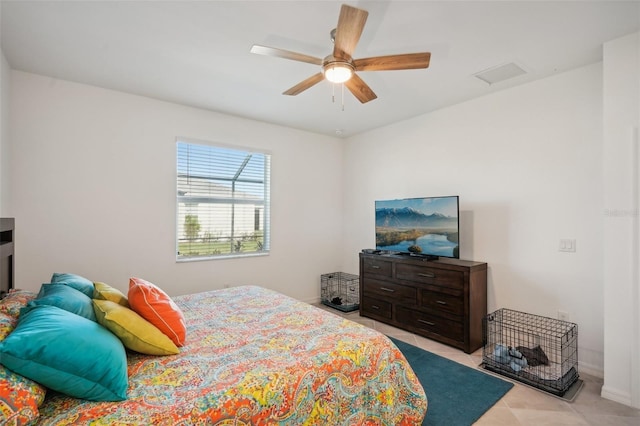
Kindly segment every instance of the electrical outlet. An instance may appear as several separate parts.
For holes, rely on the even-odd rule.
[[[564,252],[576,252],[576,240],[574,239],[560,239],[559,247],[559,251]]]
[[[558,319],[564,321],[568,321],[570,320],[568,311],[558,310]]]

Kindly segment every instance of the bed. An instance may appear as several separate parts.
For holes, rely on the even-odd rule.
[[[49,390],[38,408],[37,425],[93,424],[98,425],[351,425],[420,425],[426,413],[427,401],[423,388],[403,355],[387,337],[371,329],[324,310],[258,286],[245,286],[175,297],[173,301],[183,313],[187,331],[186,339],[178,354],[163,356],[144,355],[130,350],[126,352],[128,385],[124,401],[88,401]]]

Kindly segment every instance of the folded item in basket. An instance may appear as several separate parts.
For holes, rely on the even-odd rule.
[[[532,348],[528,348],[523,346],[516,347],[516,350],[520,352],[527,360],[530,366],[546,365],[550,364],[548,358],[542,349],[539,345]]]
[[[504,364],[508,364],[516,373],[527,367],[528,365],[527,359],[518,350],[511,347],[508,347],[502,344],[497,344],[494,350],[494,357],[496,361]]]

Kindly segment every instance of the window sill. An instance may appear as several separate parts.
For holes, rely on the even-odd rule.
[[[185,257],[180,257],[176,259],[176,263],[184,263],[204,261],[214,260],[233,259],[247,258],[267,256],[269,255],[269,251],[263,251],[261,252],[252,253],[236,254],[223,255],[207,256]]]

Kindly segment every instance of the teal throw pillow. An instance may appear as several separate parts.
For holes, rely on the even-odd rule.
[[[56,306],[62,309],[84,317],[93,321],[97,321],[91,298],[87,296],[83,293],[71,287],[64,284],[42,284],[40,291],[36,299],[28,303],[28,305],[47,305]]]
[[[48,388],[73,397],[95,401],[118,401],[126,399],[128,385],[126,352],[120,340],[113,334],[97,323],[54,306],[43,305],[23,308],[17,327],[0,344],[0,363],[14,372],[43,385]]]
[[[94,286],[92,281],[88,280],[88,279],[78,275],[69,273],[54,273],[51,279],[51,283],[61,283],[67,285],[80,291],[86,295],[91,298],[93,297]]]

